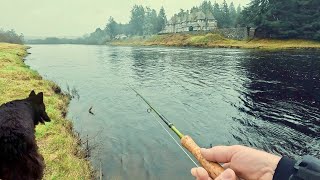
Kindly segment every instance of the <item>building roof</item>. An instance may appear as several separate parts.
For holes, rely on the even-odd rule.
[[[177,23],[177,18],[175,14],[171,19],[170,18],[169,24],[173,24]]]
[[[184,22],[188,21],[189,14],[185,13],[183,17],[181,19],[182,22]]]
[[[195,19],[199,20],[203,20],[206,19],[206,15],[201,11],[200,11],[196,13],[196,17],[198,17]]]
[[[210,12],[206,14],[206,18],[209,20],[215,20],[215,19],[212,13]]]
[[[177,24],[187,22],[191,22],[199,20],[209,20],[214,21],[216,20],[211,12],[205,13],[203,11],[199,11],[197,12],[193,12],[189,14],[188,12],[184,13],[181,17],[176,15],[176,13],[167,23],[168,25],[173,24]]]

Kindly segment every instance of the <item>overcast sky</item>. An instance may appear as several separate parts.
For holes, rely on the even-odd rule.
[[[6,30],[10,29],[14,29],[19,33],[24,33],[25,36],[67,36],[81,36],[84,34],[92,32],[98,27],[104,28],[109,16],[113,16],[117,22],[128,23],[130,16],[130,11],[133,5],[136,4],[147,6],[159,10],[162,5],[165,8],[168,18],[172,16],[175,13],[179,12],[180,8],[185,9],[189,9],[193,6],[198,5],[204,0],[0,0],[0,27]],[[232,1],[237,5],[240,4],[244,6],[251,1],[249,0],[227,0],[228,4]],[[215,0],[220,3],[224,0]]]

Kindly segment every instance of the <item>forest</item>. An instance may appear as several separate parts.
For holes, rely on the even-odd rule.
[[[256,32],[255,37],[260,38],[287,39],[303,39],[320,40],[320,0],[252,0],[248,5],[243,7],[239,5],[236,7],[233,2],[229,4],[224,0],[222,4],[216,2],[204,1],[198,6],[193,7],[189,10],[180,9],[180,11],[173,16],[177,17],[182,16],[186,13],[200,10],[206,13],[211,12],[217,21],[218,28],[243,27],[252,27],[256,28]],[[91,33],[86,39],[96,41],[102,41],[99,37],[107,37],[114,38],[117,34],[136,35],[148,35],[158,33],[165,25],[168,20],[163,7],[157,16],[156,10],[141,6],[135,5],[131,11],[131,20],[126,24],[117,23],[114,18],[110,17],[105,29],[102,30],[98,28],[95,32]]]
[[[93,32],[80,38],[76,39],[62,39],[51,37],[53,38],[47,38],[43,40],[37,40],[27,41],[30,43],[42,43],[55,44],[59,43],[78,44],[104,44],[108,41],[113,40],[117,35],[122,34],[129,36],[146,36],[156,34],[162,30],[168,20],[165,10],[163,7],[158,12],[154,9],[140,5],[136,5],[132,7],[129,22],[124,24],[116,21],[113,17],[109,17],[104,28],[98,28]],[[211,1],[204,1],[198,6],[193,6],[190,10],[186,10],[180,9],[180,11],[173,16],[176,17],[182,16],[186,13],[196,11],[211,12],[216,19],[219,27],[221,28],[232,27],[240,26],[240,14],[242,9],[240,5],[236,7],[232,1],[229,5],[225,0],[222,4],[214,3],[212,5]]]
[[[127,24],[123,24],[119,23],[112,17],[110,17],[106,25],[105,29],[97,28],[95,32],[91,33],[87,38],[86,36],[87,41],[93,40],[94,41],[100,41],[102,36],[106,39],[113,39],[119,34],[124,34],[128,36],[145,36],[149,35],[156,34],[162,30],[168,20],[165,10],[163,7],[160,9],[159,13],[154,9],[148,7],[144,7],[140,5],[135,5],[131,11],[131,15],[130,20]],[[235,7],[234,3],[231,2],[229,6],[225,0],[222,4],[214,3],[212,5],[211,1],[204,1],[198,6],[193,7],[189,10],[180,9],[180,12],[175,14],[173,17],[183,17],[186,13],[193,12],[202,11],[205,13],[211,12],[216,19],[219,28],[224,28],[240,26],[240,22],[241,6],[239,5]]]
[[[242,13],[242,23],[248,26],[256,27],[256,37],[265,38],[288,39],[307,39],[320,40],[320,0],[252,0],[249,6],[245,7]]]
[[[301,39],[320,40],[320,0],[253,0],[246,6],[236,5],[232,2],[229,4],[224,0],[221,4],[209,1],[204,1],[199,5],[187,10],[180,9],[173,17],[182,17],[189,13],[201,11],[205,13],[211,13],[217,21],[218,28],[249,27],[256,28],[255,38],[261,38],[284,39]],[[69,39],[49,38],[42,40],[37,40],[29,41],[29,43],[45,43],[54,44],[58,43],[79,44],[104,44],[108,41],[115,39],[118,35],[122,34],[129,37],[136,36],[147,36],[155,34],[161,31],[172,17],[168,18],[163,7],[158,12],[154,9],[140,5],[134,5],[131,10],[130,19],[128,23],[121,23],[112,17],[109,17],[104,28],[97,28],[94,32],[77,39]]]

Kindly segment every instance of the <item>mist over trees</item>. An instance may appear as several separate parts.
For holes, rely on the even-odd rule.
[[[199,7],[195,7],[191,8],[190,12],[194,12],[200,10],[206,14],[211,13],[217,21],[218,28],[229,28],[238,27],[241,25],[239,20],[241,15],[242,8],[239,4],[237,7],[237,11],[234,4],[232,1],[229,5],[225,0],[224,0],[222,4],[215,2],[212,5],[211,1],[203,1]]]
[[[131,11],[131,15],[129,23],[124,24],[116,22],[116,21],[112,16],[107,20],[106,25],[104,29],[98,28],[93,32],[88,35],[78,39],[74,40],[68,39],[68,42],[72,44],[80,43],[83,44],[104,44],[108,41],[117,38],[117,35],[132,36],[143,36],[148,35],[155,34],[161,31],[164,27],[167,20],[164,8],[162,7],[158,14],[155,9],[152,9],[148,7],[144,7],[140,5],[134,5]]]
[[[131,10],[130,21],[125,24],[118,23],[113,17],[109,17],[109,18],[104,29],[99,28],[88,36],[83,38],[83,42],[90,44],[94,44],[95,41],[98,44],[104,43],[109,40],[117,38],[117,35],[134,36],[145,36],[159,33],[162,29],[163,30],[168,20],[166,14],[165,10],[162,6],[158,13],[156,10],[149,7],[145,7],[140,5],[134,5]],[[225,0],[222,4],[215,3],[213,4],[209,1],[204,1],[198,6],[196,6],[186,11],[181,8],[180,12],[174,15],[176,17],[183,17],[186,13],[193,12],[202,11],[205,13],[211,13],[216,19],[218,23],[218,28],[225,28],[236,27],[240,26],[240,20],[243,19],[239,17],[242,10],[241,6],[238,4],[237,9],[233,3],[228,4]]]
[[[154,9],[148,7],[144,7],[140,5],[135,5],[131,11],[131,15],[130,20],[128,24],[119,24],[111,17],[110,17],[105,30],[107,34],[109,34],[112,39],[118,34],[124,34],[128,36],[133,35],[140,35],[138,36],[155,34],[163,30],[168,20],[165,11],[163,7],[160,9],[159,13]],[[218,22],[218,27],[223,28],[236,27],[240,25],[240,14],[242,10],[241,6],[239,4],[236,8],[233,2],[229,4],[224,0],[223,4],[218,4],[216,1],[213,5],[210,1],[204,1],[198,6],[193,7],[189,10],[186,11],[182,9],[178,13],[173,16],[176,17],[183,17],[186,13],[193,12],[202,11],[205,13],[211,13],[215,17]]]
[[[203,1],[199,6],[195,6],[190,9],[191,10],[186,10],[180,9],[180,12],[172,16],[176,19],[184,19],[184,17],[188,17],[190,13],[191,14],[201,11],[205,14],[212,14],[215,19],[217,20],[217,24],[218,28],[229,28],[238,27],[240,26],[240,22],[241,10],[242,9],[240,5],[237,6],[237,11],[233,2],[229,4],[224,0],[222,4],[215,2],[212,5],[211,1]]]
[[[246,7],[236,5],[232,2],[228,3],[224,0],[221,4],[205,0],[200,5],[195,6],[188,10],[180,9],[180,11],[173,15],[173,19],[182,19],[192,13],[196,13],[200,11],[206,14],[212,14],[217,21],[218,28],[251,27],[256,28],[256,37],[269,38],[295,38],[320,40],[320,0],[251,0],[250,4]],[[158,12],[154,9],[140,5],[136,5],[132,7],[129,22],[123,24],[116,21],[113,17],[109,17],[104,28],[97,28],[94,32],[77,39],[68,39],[48,38],[44,40],[40,40],[31,41],[31,43],[57,43],[80,44],[103,44],[114,39],[136,36],[146,36],[159,33],[165,26],[169,19],[163,7]]]
[[[154,9],[140,5],[134,5],[131,10],[130,21],[124,24],[117,22],[113,17],[109,17],[104,28],[98,28],[93,32],[81,38],[75,39],[60,39],[52,37],[41,40],[32,40],[27,43],[47,43],[49,44],[54,43],[54,44],[58,43],[79,44],[104,44],[108,41],[119,38],[119,35],[126,36],[146,36],[159,33],[162,29],[163,30],[168,20],[165,10],[162,6],[158,13],[155,9]],[[230,3],[230,5],[225,1],[221,4],[216,3],[216,2],[212,4],[211,1],[204,1],[198,6],[196,6],[186,11],[182,9],[178,13],[173,16],[178,17],[183,17],[186,13],[193,12],[203,11],[205,13],[211,13],[216,19],[218,23],[218,28],[224,28],[235,27],[239,26],[240,15],[241,9],[240,4],[236,9],[233,3]]]
[[[257,27],[256,36],[266,38],[298,38],[307,39],[320,40],[320,0],[252,0],[248,7],[244,8],[242,15],[242,21],[243,23],[253,27]]]
[[[2,29],[0,29],[0,42],[12,43],[17,44],[23,44],[24,42],[24,38],[23,34],[18,35],[13,29],[11,30],[6,31]]]

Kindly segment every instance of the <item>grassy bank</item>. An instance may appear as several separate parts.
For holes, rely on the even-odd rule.
[[[214,34],[201,34],[197,35],[185,34],[178,34],[158,35],[152,36],[149,38],[141,39],[143,38],[131,38],[131,39],[115,41],[110,44],[115,45],[133,45],[150,46],[154,45],[167,46],[184,46],[201,47],[224,48],[234,48],[257,49],[311,49],[320,48],[320,42],[304,40],[284,40],[262,39],[257,39],[246,41],[233,40],[225,38],[220,35]]]
[[[47,108],[47,112],[52,121],[43,125],[39,125],[36,130],[37,143],[41,153],[45,160],[46,166],[44,179],[91,179],[92,171],[88,161],[85,160],[79,148],[80,143],[77,137],[73,134],[72,127],[72,123],[64,118],[62,114],[66,114],[69,98],[61,93],[55,93],[59,88],[52,82],[42,79],[37,72],[30,69],[24,64],[22,60],[26,54],[26,47],[21,45],[17,45],[0,43],[0,104],[16,99],[26,98],[33,88],[36,92],[44,92],[44,100]]]

